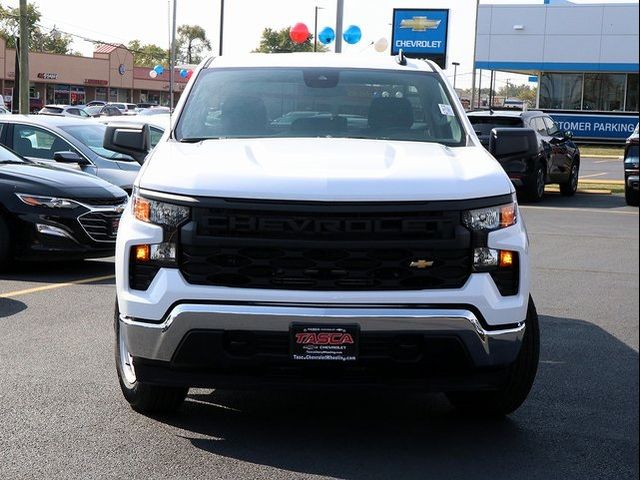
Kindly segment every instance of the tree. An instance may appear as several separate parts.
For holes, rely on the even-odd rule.
[[[207,39],[205,30],[201,26],[195,25],[180,25],[177,30],[178,35],[177,42],[177,54],[178,62],[190,64],[199,63],[202,59],[202,55],[203,51],[211,49],[211,42]]]
[[[30,36],[30,40],[29,45],[30,51],[63,54],[78,54],[71,50],[72,36],[58,31],[55,27],[49,32],[45,32],[38,24],[40,20],[41,16],[39,9],[33,4],[27,4],[27,21],[29,26]],[[6,41],[8,48],[15,48],[15,38],[19,30],[19,22],[20,12],[19,8],[4,7],[0,5],[0,34]]]
[[[312,34],[303,44],[297,44],[292,41],[289,35],[290,31],[290,27],[279,30],[274,30],[266,27],[263,31],[259,47],[252,52],[261,53],[278,53],[301,52],[312,52],[314,40]],[[318,45],[317,51],[322,52],[328,51],[323,45]]]
[[[133,53],[136,66],[152,67],[158,64],[167,64],[169,59],[169,53],[168,49],[164,49],[154,44],[143,44],[138,40],[133,40],[128,43],[127,48]]]
[[[537,88],[525,84],[519,85],[507,84],[499,89],[498,95],[507,98],[517,98],[521,100],[526,101],[531,105],[534,105],[535,103],[537,92]]]

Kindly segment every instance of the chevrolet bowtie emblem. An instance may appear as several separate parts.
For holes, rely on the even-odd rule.
[[[410,263],[410,267],[413,268],[423,269],[432,267],[434,265],[434,261],[430,261],[421,259],[422,260],[413,261]]]
[[[415,16],[411,19],[407,19],[401,20],[400,28],[410,28],[416,32],[423,32],[427,30],[433,30],[438,28],[442,20],[431,20],[424,16]]]

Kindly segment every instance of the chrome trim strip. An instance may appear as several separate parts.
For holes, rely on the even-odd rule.
[[[181,304],[172,309],[163,322],[155,324],[137,321],[121,313],[120,320],[126,325],[158,330],[163,333],[167,332],[178,317],[185,314],[228,314],[248,316],[269,316],[311,318],[326,318],[365,319],[369,318],[384,319],[402,318],[427,321],[436,319],[465,320],[475,331],[483,341],[489,338],[521,333],[525,330],[525,322],[521,322],[514,328],[499,330],[487,330],[483,328],[480,322],[472,311],[461,309],[410,309],[400,308],[396,309],[384,308],[329,308],[269,306],[219,305]]]

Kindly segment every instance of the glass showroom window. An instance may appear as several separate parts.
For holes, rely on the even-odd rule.
[[[629,74],[627,82],[626,100],[625,109],[626,111],[630,111],[639,112],[639,74]]]
[[[582,90],[583,84],[583,74],[577,74],[544,73],[541,78],[540,87],[540,108],[579,110],[581,109]]]
[[[619,111],[623,109],[625,90],[626,74],[585,74],[584,103],[583,110],[606,111]]]

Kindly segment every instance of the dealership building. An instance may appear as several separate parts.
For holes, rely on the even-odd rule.
[[[31,110],[40,108],[45,104],[83,104],[93,100],[140,103],[146,102],[168,106],[170,99],[168,70],[154,78],[149,77],[150,68],[136,66],[134,54],[122,46],[112,45],[99,45],[91,57],[32,52],[29,53],[30,93]],[[6,47],[6,41],[0,37],[0,87],[6,104],[10,106],[15,80],[15,50]],[[188,81],[180,77],[176,72],[175,77],[174,95],[176,102]]]
[[[476,68],[480,69],[525,74],[538,85],[537,107],[547,112],[566,130],[571,130],[578,139],[616,141],[628,137],[638,122],[639,98],[639,3],[613,4],[575,4],[565,0],[545,0],[545,4],[481,4],[478,13]]]

